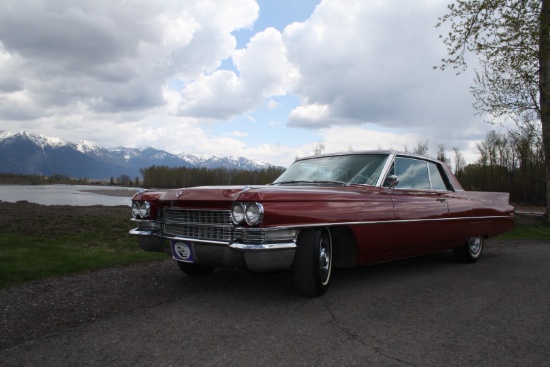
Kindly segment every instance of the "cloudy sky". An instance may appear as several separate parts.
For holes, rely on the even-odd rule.
[[[439,144],[460,148],[469,161],[475,159],[475,142],[483,139],[488,131],[495,128],[474,112],[469,88],[473,78],[471,69],[457,77],[453,71],[432,70],[446,52],[435,25],[446,9],[443,0],[166,0],[1,0],[0,5],[0,130],[15,132],[24,130],[72,141],[89,140],[105,146],[153,147],[175,153],[183,152],[224,156],[235,155],[287,166],[298,156],[310,155],[316,142],[324,143],[326,152],[385,148],[410,149],[427,139],[434,156]]]

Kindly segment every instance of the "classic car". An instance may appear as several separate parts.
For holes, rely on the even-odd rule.
[[[137,227],[131,230],[144,250],[166,252],[175,260],[183,272],[191,276],[207,274],[217,267],[242,267],[258,272],[290,270],[295,288],[299,294],[313,297],[322,295],[328,289],[333,267],[355,267],[452,249],[457,260],[467,263],[477,262],[482,253],[485,239],[506,232],[514,226],[514,212],[507,193],[465,191],[445,163],[427,157],[390,151],[359,151],[299,158],[271,184],[259,186],[220,186],[184,188],[165,191],[141,191],[132,198],[132,215]]]

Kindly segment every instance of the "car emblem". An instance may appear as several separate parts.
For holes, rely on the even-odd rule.
[[[178,242],[174,244],[174,250],[177,256],[184,260],[188,260],[191,256],[191,251],[189,247],[186,243],[180,242]]]

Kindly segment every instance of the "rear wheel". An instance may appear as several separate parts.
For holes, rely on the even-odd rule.
[[[473,263],[477,261],[481,256],[483,249],[484,243],[484,239],[482,235],[478,237],[472,237],[468,238],[463,246],[454,249],[453,253],[456,259],[461,262],[468,263]]]
[[[328,229],[305,229],[300,231],[297,240],[297,246],[292,267],[292,276],[294,285],[297,292],[304,296],[315,297],[319,296],[325,293],[328,288],[331,276],[332,268],[332,244],[331,235]]]
[[[214,269],[214,267],[209,267],[197,264],[178,261],[177,262],[177,263],[181,271],[187,275],[192,276],[196,276],[205,275],[211,273]]]

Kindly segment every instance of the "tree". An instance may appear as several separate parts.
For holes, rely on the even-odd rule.
[[[118,177],[116,181],[117,185],[127,186],[131,185],[131,178],[127,175],[120,175],[122,176]]]
[[[439,144],[437,153],[436,158],[441,161],[447,164],[449,164],[451,163],[450,159],[447,158],[446,155],[445,151],[446,149],[444,145],[445,144]]]
[[[313,155],[318,155],[322,154],[322,153],[325,149],[325,144],[324,144],[319,141],[315,143],[313,147]]]
[[[466,165],[465,160],[463,156],[458,147],[453,147],[454,155],[454,173],[460,181],[460,177],[463,170]]]
[[[423,141],[425,142],[419,141],[418,140],[417,145],[414,149],[412,153],[415,154],[426,156],[428,155],[429,149],[429,141],[427,140]]]
[[[474,107],[481,113],[486,113],[493,118],[511,118],[520,124],[540,121],[542,133],[545,159],[546,205],[545,217],[550,222],[550,0],[456,0],[448,6],[449,12],[441,18],[437,28],[450,23],[450,32],[443,39],[450,57],[443,59],[440,68],[444,70],[451,65],[460,72],[468,66],[464,57],[467,51],[475,53],[479,57],[481,70],[476,70],[472,92],[475,99]]]

